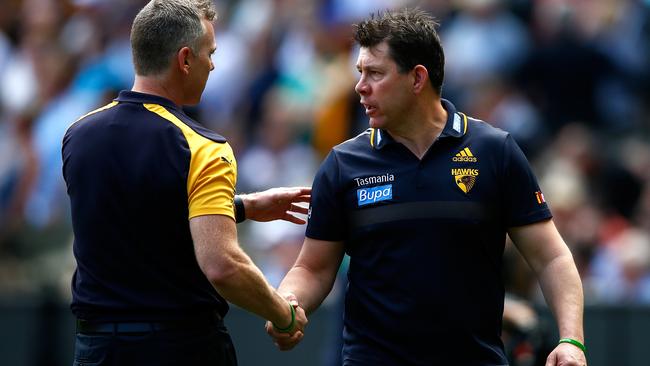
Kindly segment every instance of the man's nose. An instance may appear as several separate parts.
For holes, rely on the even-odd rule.
[[[368,90],[368,86],[366,82],[362,79],[364,78],[360,78],[356,85],[355,84],[355,89],[356,93],[361,94],[367,94]]]

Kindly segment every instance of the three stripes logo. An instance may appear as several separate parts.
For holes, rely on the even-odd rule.
[[[476,162],[478,161],[477,157],[475,157],[468,147],[465,147],[465,148],[455,155],[452,159],[452,161],[457,162]]]
[[[536,191],[535,194],[536,199],[538,204],[541,205],[545,203],[545,199],[543,193],[540,191]]]

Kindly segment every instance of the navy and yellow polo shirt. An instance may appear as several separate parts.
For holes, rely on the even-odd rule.
[[[72,285],[73,299],[71,308],[78,318],[115,321],[181,318],[217,310],[224,316],[228,309],[227,302],[215,291],[198,266],[189,227],[189,218],[210,214],[226,215],[234,219],[233,202],[237,172],[233,151],[224,138],[193,121],[174,103],[164,98],[130,91],[122,91],[113,102],[82,117],[69,128],[63,139],[63,173],[71,203],[74,238],[74,253],[77,263]]]
[[[314,179],[307,236],[314,239],[344,242],[346,253],[350,256],[349,281],[346,295],[343,357],[346,364],[401,365],[507,365],[500,336],[504,294],[501,275],[502,256],[507,228],[549,219],[551,215],[525,157],[510,135],[483,122],[466,117],[447,101],[442,100],[449,117],[441,134],[421,160],[384,130],[371,129],[333,148]]]

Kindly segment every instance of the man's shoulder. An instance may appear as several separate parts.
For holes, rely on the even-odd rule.
[[[354,161],[358,163],[359,159],[362,161],[369,156],[369,152],[374,148],[370,145],[372,129],[367,129],[367,130],[354,137],[347,140],[333,147],[332,148],[327,156],[321,163],[319,170],[320,172],[331,171],[338,172],[342,167],[341,162],[347,162],[342,165],[349,166],[350,161]]]
[[[204,126],[184,113],[180,111],[176,110],[171,110],[171,113],[181,122],[195,133],[209,140],[219,143],[223,143],[228,142],[226,138],[212,130]]]
[[[121,125],[136,133],[157,133],[179,135],[183,135],[187,138],[191,135],[219,143],[226,143],[227,139],[221,135],[207,128],[187,115],[183,110],[164,104],[124,101],[117,99],[110,103],[94,110],[82,116],[72,123],[66,131],[66,135],[71,135],[81,131],[96,131],[105,129],[112,125]]]
[[[373,132],[373,128],[369,128],[364,131],[356,136],[345,141],[337,145],[332,148],[332,152],[337,153],[335,154],[356,153],[372,149],[371,140],[371,136]]]
[[[496,142],[501,142],[505,140],[509,134],[509,133],[482,120],[468,116],[467,117],[467,135],[475,139],[490,140]]]
[[[67,138],[79,131],[84,131],[97,129],[100,126],[104,126],[103,121],[107,121],[113,119],[113,115],[116,110],[114,107],[118,105],[118,102],[112,100],[112,102],[88,112],[70,123],[65,132],[65,138]]]

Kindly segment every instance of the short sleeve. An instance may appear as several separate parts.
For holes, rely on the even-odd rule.
[[[306,236],[313,239],[332,241],[341,241],[345,239],[346,228],[345,211],[342,203],[341,190],[339,183],[339,168],[335,152],[332,150],[321,165],[314,179],[313,185],[306,232]]]
[[[505,222],[508,227],[519,226],[529,224],[551,218],[552,216],[536,178],[530,167],[525,155],[510,135],[507,135],[504,144],[504,163],[503,196],[505,212]]]
[[[189,218],[203,215],[216,214],[225,215],[235,219],[233,204],[237,174],[236,162],[231,147],[226,143],[219,143],[205,139],[203,143],[193,149],[188,177],[188,196]]]

